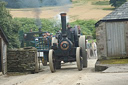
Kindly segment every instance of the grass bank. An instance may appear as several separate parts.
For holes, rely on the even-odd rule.
[[[101,60],[100,63],[103,64],[128,64],[128,59],[111,59],[107,60]]]

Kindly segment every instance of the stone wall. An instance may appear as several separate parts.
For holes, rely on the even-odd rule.
[[[107,58],[107,52],[106,39],[106,33],[105,22],[102,22],[96,29],[96,35],[97,47],[98,59],[102,59]]]
[[[23,49],[13,50],[8,50],[8,54],[7,57],[8,55],[7,60],[7,68],[8,72],[38,72],[38,63],[37,50],[34,48],[21,48]]]
[[[125,22],[126,24],[125,28],[126,26],[125,33],[125,38],[126,50],[126,55],[128,58],[128,21]]]

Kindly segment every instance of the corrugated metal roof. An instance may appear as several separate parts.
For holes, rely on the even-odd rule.
[[[103,20],[110,20],[123,19],[128,19],[128,2],[125,3],[115,10],[106,16],[102,19],[101,18],[101,22]]]

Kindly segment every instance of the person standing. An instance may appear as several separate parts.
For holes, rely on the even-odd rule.
[[[67,29],[71,30],[70,29],[72,28],[68,22],[67,24]]]
[[[90,44],[87,39],[86,42],[87,54],[88,59],[90,59]]]
[[[77,26],[78,30],[78,34],[81,34],[81,30],[80,25]]]
[[[71,34],[73,30],[74,29],[70,26],[69,22],[67,25],[67,35],[69,39],[70,41],[71,39]]]
[[[30,32],[33,32],[31,27]]]
[[[95,42],[93,41],[92,40],[92,45],[93,57],[95,57],[96,59],[97,55],[97,46]]]

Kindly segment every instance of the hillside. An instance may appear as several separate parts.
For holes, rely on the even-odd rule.
[[[113,10],[102,10],[105,9],[109,9],[113,8],[109,5],[93,5],[91,4],[99,1],[103,2],[101,1],[109,1],[107,0],[73,0],[73,1],[72,5],[68,6],[60,7],[62,6],[52,7],[44,7],[40,8],[41,12],[39,15],[40,18],[52,18],[54,17],[61,12],[66,11],[64,12],[68,12],[67,13],[70,18],[70,22],[79,19],[83,20],[84,19],[93,19],[97,20],[101,19],[112,11]],[[35,16],[33,10],[35,9],[31,8],[26,8],[22,9],[9,9],[12,16],[15,17],[20,17],[35,18]]]

